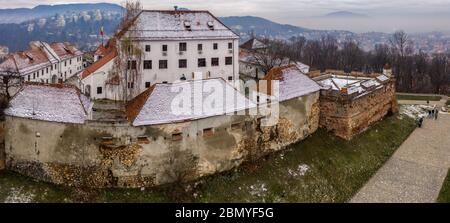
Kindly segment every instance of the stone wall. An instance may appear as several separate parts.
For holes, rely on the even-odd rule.
[[[385,84],[383,88],[374,90],[370,93],[353,97],[348,97],[342,96],[338,91],[329,91],[325,90],[321,92],[320,105],[320,127],[324,128],[336,135],[342,138],[349,140],[354,136],[366,130],[369,126],[385,117],[390,112],[394,113],[398,111],[398,107],[395,95],[395,80],[391,80],[390,82]]]
[[[138,127],[122,124],[91,122],[82,125],[47,122],[6,116],[6,168],[43,181],[72,186],[103,187],[147,187],[180,181],[186,181],[232,169],[246,161],[259,158],[305,138],[317,130],[319,117],[319,92],[308,95],[281,103],[280,108],[280,120],[276,126],[268,127],[261,126],[261,117],[246,115],[220,116],[180,123]]]

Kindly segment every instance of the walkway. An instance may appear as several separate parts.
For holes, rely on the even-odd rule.
[[[426,119],[422,128],[417,128],[387,162],[368,182],[353,198],[350,202],[355,203],[431,203],[436,201],[442,185],[450,166],[450,114],[440,114],[438,121]]]
[[[398,93],[401,95],[405,95],[422,96],[440,96],[442,97],[440,101],[431,101],[430,100],[429,105],[436,105],[439,107],[440,107],[444,106],[448,99],[448,97],[444,95],[427,94],[423,94],[405,93]],[[423,100],[398,100],[399,105],[400,104],[413,105],[427,105],[427,101]]]

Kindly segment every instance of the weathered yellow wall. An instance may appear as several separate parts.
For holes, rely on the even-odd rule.
[[[57,123],[10,117],[6,117],[6,154],[7,168],[12,170],[44,181],[73,186],[104,187],[146,187],[178,181],[192,180],[204,176],[229,170],[249,160],[256,159],[282,149],[286,146],[303,139],[317,130],[319,117],[319,92],[280,103],[280,120],[276,126],[268,127],[261,126],[258,116],[220,116],[181,123],[139,127],[133,127],[127,124],[111,124],[92,122],[82,125]],[[203,135],[203,129],[214,128],[212,135]],[[181,139],[173,140],[173,134],[181,133]],[[235,123],[240,123],[240,128],[230,128]],[[137,140],[143,135],[149,140]]]

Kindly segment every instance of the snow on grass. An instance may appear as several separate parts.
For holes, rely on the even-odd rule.
[[[29,192],[24,191],[23,188],[18,188],[12,187],[9,193],[9,194],[4,201],[6,203],[29,203],[33,202],[35,195]]]

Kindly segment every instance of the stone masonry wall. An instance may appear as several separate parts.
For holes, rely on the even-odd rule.
[[[375,90],[368,94],[353,98],[345,98],[334,95],[327,92],[322,92],[320,100],[320,127],[324,128],[336,135],[349,141],[354,136],[366,130],[369,126],[385,117],[390,112],[394,113],[398,111],[398,107],[395,95],[395,81],[393,80],[386,84],[383,88]]]
[[[212,117],[188,122],[152,126],[134,127],[127,124],[114,124],[91,122],[82,125],[47,122],[6,116],[6,142],[5,147],[7,168],[17,172],[43,181],[72,186],[101,187],[149,187],[172,182],[193,180],[200,177],[232,169],[249,160],[257,159],[305,138],[317,130],[319,117],[319,92],[280,103],[280,119],[277,125],[269,127],[261,126],[260,116],[241,115]]]

